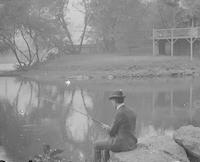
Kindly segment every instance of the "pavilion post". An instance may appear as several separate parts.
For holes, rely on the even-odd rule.
[[[191,36],[190,41],[190,60],[193,60],[193,38]]]
[[[193,102],[193,87],[191,86],[189,90],[190,94],[189,92],[189,111],[190,119],[192,122],[192,116]]]
[[[157,55],[155,53],[155,32],[153,27],[153,56]]]
[[[170,92],[170,115],[173,116],[174,114],[174,103],[173,99],[174,97],[174,93],[172,89]]]
[[[174,38],[173,33],[173,29],[171,29],[171,56],[174,56],[174,39],[173,36]]]

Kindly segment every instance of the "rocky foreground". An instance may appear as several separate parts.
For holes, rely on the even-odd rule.
[[[112,155],[112,160],[110,161],[131,162],[191,162],[200,162],[200,128],[191,126],[184,126],[174,132],[173,138],[166,135],[158,136],[153,136],[141,141],[138,145],[137,149],[128,152],[116,153]]]
[[[192,159],[192,161],[199,162],[200,162],[200,128],[191,126],[184,126],[186,127],[182,127],[175,132],[174,135],[174,139],[176,142],[177,143],[185,149],[190,159]]]

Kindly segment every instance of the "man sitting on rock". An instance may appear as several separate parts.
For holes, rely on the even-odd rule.
[[[94,162],[100,162],[101,160],[101,152],[104,151],[104,155],[105,161],[108,161],[110,157],[109,151],[115,152],[119,152],[128,151],[135,149],[137,144],[137,139],[134,134],[135,134],[136,120],[136,114],[130,109],[125,106],[124,101],[125,96],[124,96],[122,91],[120,90],[113,92],[113,93],[109,98],[111,101],[113,105],[116,110],[116,114],[112,125],[110,128],[109,126],[104,124],[102,127],[108,132],[109,136],[110,137],[106,140],[99,141],[95,142],[94,149]]]

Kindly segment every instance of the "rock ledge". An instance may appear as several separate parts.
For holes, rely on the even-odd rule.
[[[142,142],[138,143],[138,147],[135,150],[127,152],[118,153],[114,153],[111,157],[111,161],[130,162],[189,162],[189,161],[185,152],[183,148],[176,143],[171,137],[167,136],[154,136],[152,137],[147,137],[149,138],[143,140]]]

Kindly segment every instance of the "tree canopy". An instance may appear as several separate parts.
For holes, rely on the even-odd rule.
[[[79,42],[74,42],[73,38],[74,34],[70,29],[71,19],[68,18],[70,0],[2,0],[0,3],[0,49],[4,49],[8,48],[15,55],[20,67],[24,66],[30,66],[43,60],[45,54],[52,52],[52,49],[56,49],[57,53],[61,54],[76,53],[80,53],[83,45],[88,40],[94,44],[98,44],[100,48],[106,51],[113,52],[120,49],[126,48],[126,49],[138,46],[138,44],[142,44],[146,40],[150,40],[152,28],[160,28],[181,27],[196,26],[200,24],[200,0],[156,0],[152,1],[132,0],[80,0],[75,3],[74,6],[84,17]]]
[[[30,66],[38,62],[42,61],[43,57],[42,53],[48,53],[51,49],[56,48],[59,52],[59,54],[64,54],[68,53],[79,52],[80,47],[78,51],[74,46],[74,43],[68,26],[70,22],[66,18],[68,4],[69,0],[11,0],[7,1],[1,1],[0,18],[0,41],[10,49],[14,54],[18,62],[20,67],[25,66]],[[84,37],[86,30],[87,24],[85,20],[83,33],[81,36],[81,40],[80,45],[84,44],[83,43]],[[85,8],[87,4],[86,0],[83,0]]]

